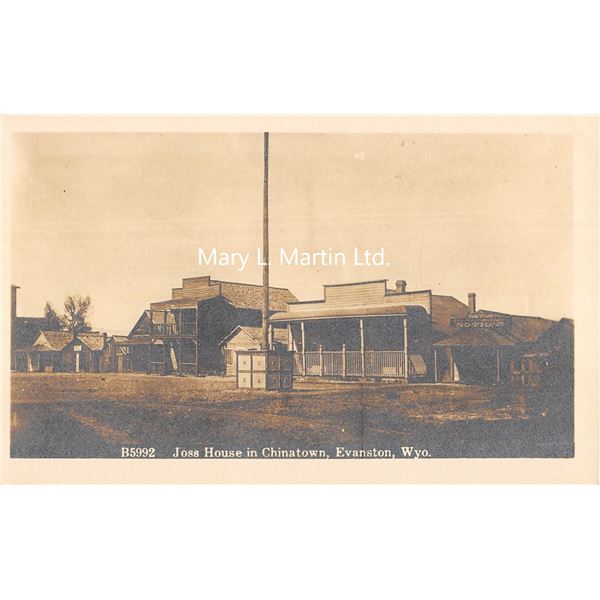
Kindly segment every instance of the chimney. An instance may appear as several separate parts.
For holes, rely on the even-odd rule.
[[[472,292],[468,294],[468,301],[469,313],[475,313],[476,311],[476,294]]]
[[[396,291],[399,293],[406,293],[407,282],[404,280],[397,280],[396,283]]]
[[[13,322],[17,315],[17,291],[19,288],[19,286],[13,285],[11,285],[11,322],[12,320]]]

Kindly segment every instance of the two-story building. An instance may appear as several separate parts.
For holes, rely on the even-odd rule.
[[[128,364],[131,371],[151,372],[164,374],[171,373],[190,375],[198,375],[223,372],[224,368],[221,341],[238,326],[261,327],[263,294],[262,286],[228,281],[211,280],[210,275],[183,279],[181,287],[173,289],[171,299],[149,304],[150,308],[144,311],[128,336]],[[296,300],[295,296],[286,288],[269,287],[270,312],[285,310],[287,303]]]

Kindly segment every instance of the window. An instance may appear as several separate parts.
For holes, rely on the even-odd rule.
[[[226,352],[226,364],[229,365],[233,365],[234,350],[227,349]]]

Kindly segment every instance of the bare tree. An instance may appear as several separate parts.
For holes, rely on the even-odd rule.
[[[65,325],[64,320],[62,316],[58,314],[50,302],[46,302],[44,309],[44,316],[46,323],[45,327],[49,330],[53,330],[57,331],[63,329]]]
[[[89,294],[84,297],[77,295],[70,295],[65,299],[64,306],[65,313],[64,316],[64,325],[65,329],[75,334],[78,333],[91,330],[91,326],[88,320],[91,309],[91,300]]]

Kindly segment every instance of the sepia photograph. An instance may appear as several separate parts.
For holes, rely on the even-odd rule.
[[[380,121],[364,119],[362,132],[342,121],[321,131],[287,131],[281,124],[256,130],[257,121],[243,124],[248,130],[200,131],[154,127],[130,118],[124,131],[106,131],[92,116],[74,121],[62,132],[60,120],[48,131],[15,127],[5,136],[10,144],[10,286],[4,286],[10,301],[10,459],[220,460],[218,468],[227,470],[227,459],[264,462],[285,460],[405,462],[409,459],[575,459],[575,338],[582,324],[576,319],[574,137],[565,132],[546,131],[533,119],[509,131],[422,131],[419,126],[383,128]]]
[[[91,2],[26,0],[3,5],[0,113],[0,532],[3,598],[17,599],[202,598],[478,599],[591,597],[597,586],[600,462],[600,151],[597,9],[594,3],[353,2]]]

